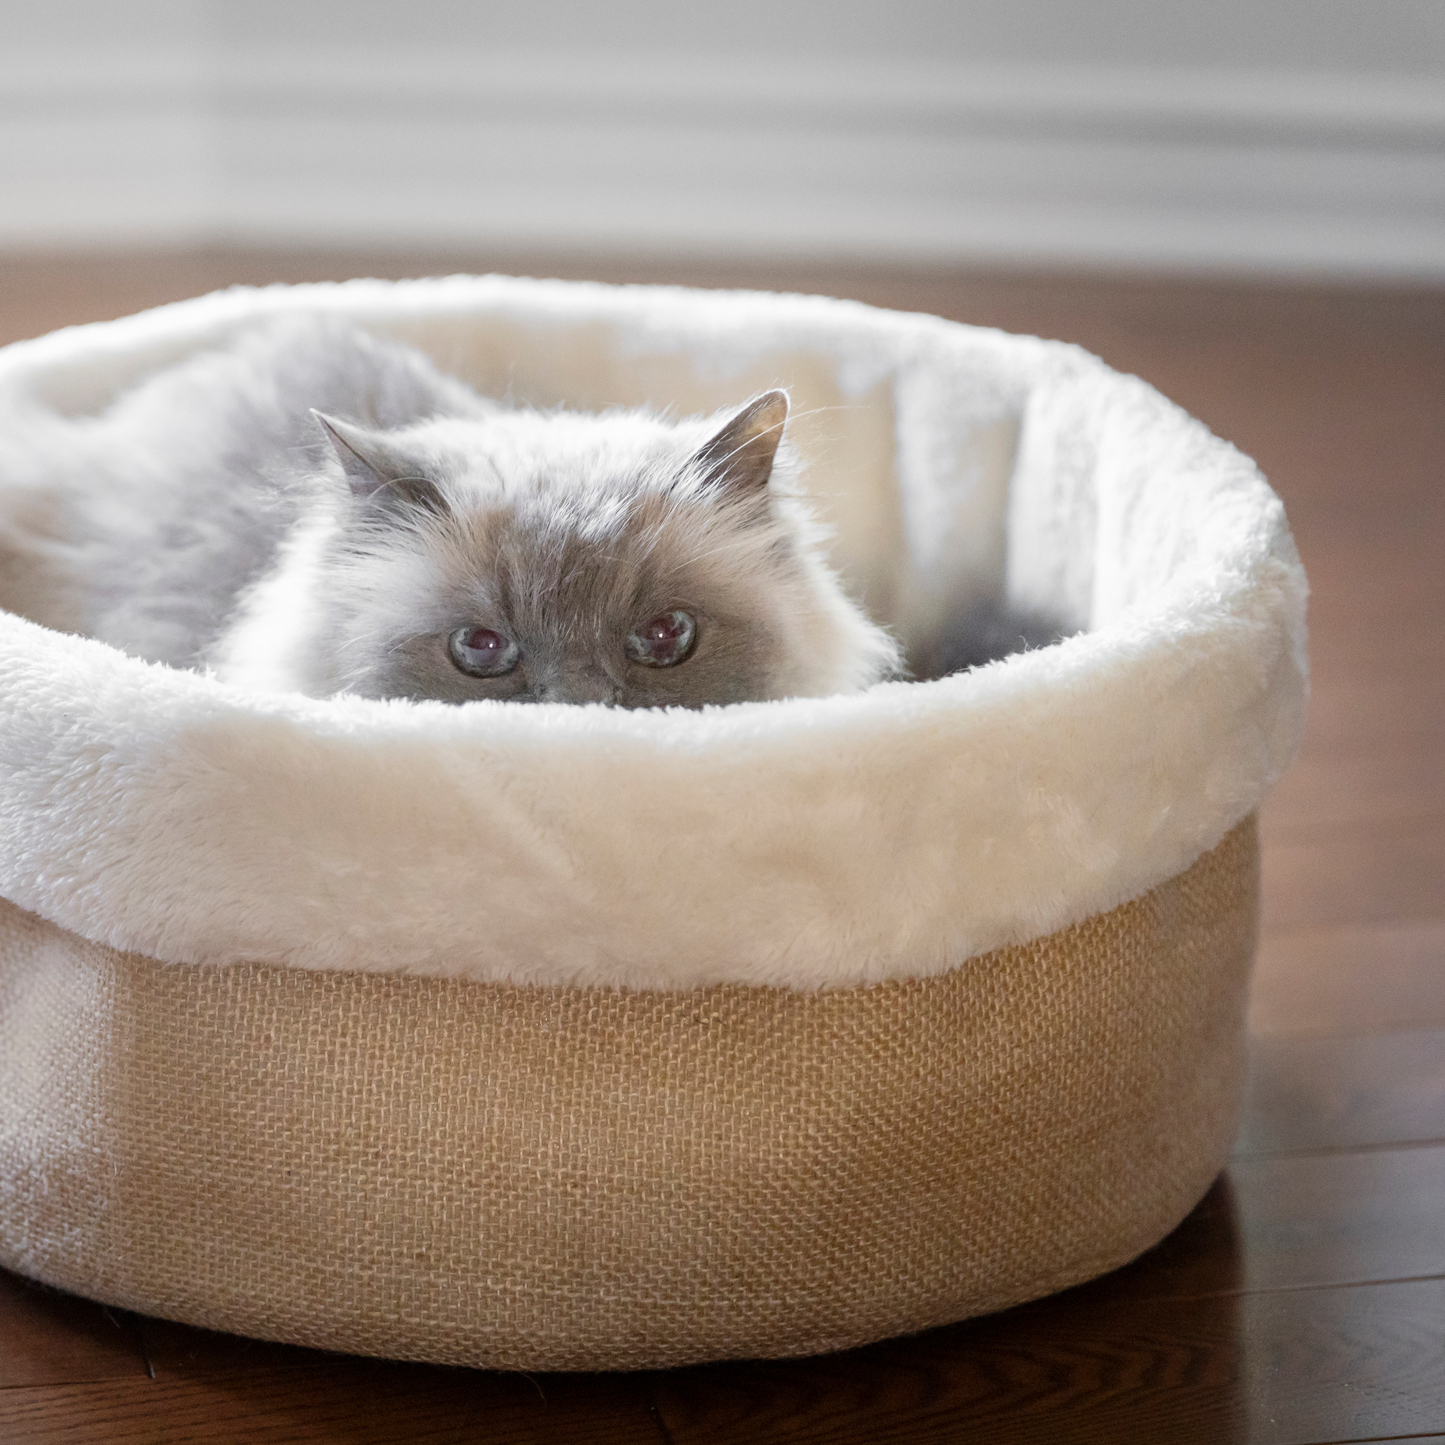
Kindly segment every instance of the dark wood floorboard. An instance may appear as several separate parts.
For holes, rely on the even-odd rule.
[[[1440,756],[1445,753],[1445,677],[1407,665],[1392,673],[1371,675],[1362,668],[1355,675],[1337,666],[1329,671],[1317,662],[1313,665],[1314,686],[1306,748],[1343,752],[1405,747]],[[1319,625],[1314,623],[1313,634],[1318,637]]]
[[[1418,740],[1409,737],[1394,744],[1377,742],[1370,750],[1315,744],[1286,776],[1270,800],[1270,826],[1272,839],[1304,835],[1324,827],[1407,823],[1420,824],[1445,817],[1445,742],[1432,752]]]
[[[155,255],[0,258],[0,342],[124,313],[226,284],[485,270],[817,291],[1075,341],[1154,384],[1257,459],[1285,501],[1311,580],[1312,706],[1302,757],[1263,810],[1265,920],[1251,1013],[1254,1072],[1232,1165],[1178,1231],[1129,1267],[1073,1291],[990,1318],[823,1359],[721,1365],[632,1377],[521,1377],[338,1358],[131,1317],[0,1274],[0,1441],[247,1441],[582,1441],[685,1445],[737,1442],[1026,1442],[1030,1445],[1330,1445],[1390,1439],[1445,1440],[1445,625],[1445,291],[1030,275],[688,265],[495,255],[336,255],[211,251]]]
[[[147,1377],[147,1368],[140,1334],[134,1318],[0,1270],[0,1389]]]
[[[1235,1145],[1235,1158],[1307,1151],[1363,1149],[1401,1143],[1445,1143],[1445,1028],[1344,1036],[1254,1036],[1250,1088],[1242,1129]]]
[[[1262,939],[1251,999],[1251,1029],[1257,1034],[1337,1034],[1345,1030],[1364,1032],[1445,1024],[1445,921],[1350,925],[1310,925],[1268,933]]]
[[[1320,1291],[1302,1290],[1179,1301],[1117,1301],[1092,1285],[1047,1302],[905,1340],[814,1361],[709,1367],[657,1376],[653,1394],[673,1445],[737,1445],[766,1439],[813,1445],[927,1445],[966,1441],[970,1445],[1301,1445],[1422,1433],[1445,1426],[1445,1353],[1440,1347],[1445,1281],[1433,1280]]]
[[[1265,831],[1266,892],[1263,919],[1265,930],[1309,924],[1445,920],[1445,818],[1434,816],[1355,825],[1346,830],[1320,830],[1303,837],[1277,838]]]
[[[1195,1210],[1164,1242],[1132,1264],[1090,1287],[1092,1298],[1116,1300],[1187,1300],[1203,1296],[1331,1287],[1445,1275],[1445,1146],[1237,1157]]]
[[[460,1442],[516,1441],[516,1445],[669,1445],[641,1379],[550,1376],[538,1381],[520,1377],[347,1359],[322,1361],[313,1368],[271,1373],[237,1372],[223,1368],[186,1376],[18,1389],[5,1394],[0,1429],[7,1444],[113,1445],[118,1441],[154,1441],[177,1445],[240,1441],[250,1445],[339,1441],[347,1445],[456,1445]]]
[[[1232,1161],[1228,1172],[1235,1200],[1238,1235],[1235,1255],[1241,1288],[1252,1291],[1369,1282],[1445,1274],[1445,1146],[1314,1154],[1298,1154]],[[1442,1314],[1442,1343],[1445,1347],[1445,1318]]]

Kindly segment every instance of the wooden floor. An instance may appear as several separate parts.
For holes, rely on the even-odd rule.
[[[0,1273],[0,1438],[7,1442],[567,1442],[714,1445],[748,1442],[1026,1442],[1030,1445],[1445,1440],[1445,496],[1445,295],[1062,278],[562,265],[491,255],[396,258],[196,254],[115,261],[0,261],[0,341],[126,311],[234,281],[492,268],[815,290],[1078,341],[1149,380],[1257,458],[1285,499],[1312,582],[1313,709],[1303,756],[1264,810],[1266,920],[1252,1014],[1256,1069],[1232,1165],[1189,1220],[1152,1253],[1112,1277],[1005,1314],[834,1357],[612,1377],[501,1375],[385,1364],[231,1339],[103,1309]]]

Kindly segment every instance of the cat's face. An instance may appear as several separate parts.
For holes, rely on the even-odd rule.
[[[366,696],[693,707],[836,689],[824,677],[849,668],[871,682],[893,661],[892,645],[857,613],[811,550],[806,526],[769,490],[787,403],[776,391],[757,399],[715,432],[639,416],[500,414],[496,419],[429,423],[398,433],[367,433],[327,420],[354,497],[328,568],[334,602],[334,674],[340,687]]]
[[[735,538],[717,536],[711,519],[652,495],[630,497],[601,517],[583,519],[536,496],[478,504],[426,525],[434,574],[424,580],[413,565],[388,568],[412,595],[414,631],[373,652],[351,675],[351,689],[364,694],[464,701],[487,697],[522,701],[597,702],[635,707],[723,703],[768,696],[780,642],[745,587],[750,549]],[[641,640],[657,657],[639,658]]]

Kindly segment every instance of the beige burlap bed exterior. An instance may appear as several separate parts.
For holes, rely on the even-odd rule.
[[[0,918],[0,1263],[111,1303],[207,1326],[334,1349],[501,1368],[626,1369],[736,1356],[792,1355],[849,1346],[1022,1302],[1119,1266],[1161,1238],[1196,1202],[1226,1158],[1244,1077],[1243,1018],[1256,929],[1258,853],[1252,816],[1180,874],[1131,902],[1025,945],[1004,947],[940,976],[811,993],[732,984],[675,992],[519,985],[252,966],[172,966],[95,944],[4,903]]]

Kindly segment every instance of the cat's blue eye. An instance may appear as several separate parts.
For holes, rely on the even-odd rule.
[[[631,660],[652,667],[667,667],[682,662],[691,652],[696,636],[696,622],[687,611],[674,610],[654,616],[637,625],[626,639],[626,653]]]
[[[513,670],[520,659],[520,649],[513,640],[494,630],[481,627],[462,627],[453,631],[448,638],[449,653],[454,664],[463,672],[476,677],[493,677],[503,675]]]

